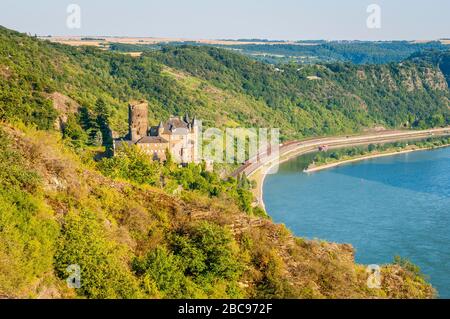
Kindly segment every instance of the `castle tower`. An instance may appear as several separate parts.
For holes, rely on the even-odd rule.
[[[191,125],[191,130],[193,137],[194,144],[193,146],[192,155],[192,159],[194,163],[200,163],[202,160],[202,149],[203,145],[202,134],[202,122],[200,121],[194,116]]]
[[[185,123],[189,124],[188,125],[189,130],[191,125],[188,112],[186,112],[183,119]]]
[[[129,107],[129,136],[132,141],[136,141],[140,139],[148,134],[148,102],[141,100],[137,101],[130,102]]]
[[[161,121],[158,126],[158,136],[161,136],[164,132],[164,125],[162,121]]]

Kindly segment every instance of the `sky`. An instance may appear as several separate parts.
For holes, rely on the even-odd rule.
[[[450,38],[450,0],[212,0],[58,0],[0,0],[0,25],[19,31],[40,35],[126,36],[145,37],[165,37],[191,39],[237,39],[250,38],[288,40],[315,40],[319,39],[334,40],[426,40]],[[68,15],[67,8],[69,4],[76,4],[80,7],[81,28],[69,28],[67,24]],[[380,28],[368,28],[367,19],[371,13],[367,13],[367,7],[372,4],[380,5]]]

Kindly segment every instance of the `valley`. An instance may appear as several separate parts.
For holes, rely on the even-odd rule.
[[[116,156],[111,156],[114,139],[128,133],[128,104],[133,100],[147,101],[148,123],[158,123],[171,117],[191,114],[201,118],[206,128],[266,127],[280,129],[283,156],[297,155],[325,144],[335,147],[348,145],[374,143],[444,134],[450,124],[448,52],[435,42],[436,51],[417,50],[404,43],[390,63],[352,63],[341,58],[302,64],[296,62],[270,64],[215,45],[255,45],[254,41],[215,43],[161,45],[131,57],[121,50],[98,47],[104,40],[94,37],[90,39],[61,39],[56,43],[0,27],[0,296],[7,298],[86,298],[101,299],[168,298],[434,298],[437,292],[413,266],[397,259],[380,267],[385,280],[380,288],[368,289],[366,266],[355,262],[353,246],[297,237],[283,225],[275,223],[261,205],[253,205],[253,183],[247,179],[258,167],[246,168],[246,173],[224,178],[223,174],[241,163],[209,171],[201,164],[178,165],[169,158],[163,162],[153,161],[139,149],[131,147]],[[73,290],[66,286],[70,265],[78,265],[83,273],[81,289]],[[121,45],[140,45],[142,39],[122,39]],[[416,53],[403,59],[405,47]],[[371,53],[369,59],[375,62],[377,54]],[[316,46],[271,43],[271,45]],[[150,37],[144,45],[154,45]]]

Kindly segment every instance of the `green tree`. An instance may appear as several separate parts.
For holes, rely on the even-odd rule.
[[[63,129],[63,137],[70,140],[73,145],[77,147],[81,147],[87,144],[89,138],[87,134],[83,129],[78,122],[77,118],[75,115],[71,114],[70,116],[69,114],[67,121],[64,126]]]
[[[104,100],[100,98],[96,101],[95,107],[95,111],[97,115],[96,121],[102,135],[102,141],[104,146],[111,147],[113,142],[112,137],[110,131],[110,126],[109,122],[110,122],[111,113]]]
[[[166,249],[162,247],[158,247],[144,257],[139,259],[135,259],[133,263],[133,268],[137,275],[141,277],[142,282],[147,283],[154,282],[158,292],[162,293],[165,298],[181,298],[186,297],[185,293],[186,281],[184,274],[184,267],[180,257],[175,256]],[[152,292],[151,290],[147,292]]]
[[[64,223],[55,258],[55,265],[59,276],[63,279],[67,278],[71,274],[67,272],[67,267],[71,265],[79,265],[81,272],[81,286],[79,293],[91,298],[135,298],[140,296],[138,284],[124,260],[128,252],[126,248],[110,240],[101,220],[94,214],[90,212],[83,212],[79,213],[73,211],[64,217]]]

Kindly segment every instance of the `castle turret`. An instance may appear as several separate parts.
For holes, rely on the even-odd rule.
[[[129,104],[129,136],[132,141],[136,141],[148,135],[148,103],[142,100],[140,101],[134,101]]]
[[[183,119],[185,123],[190,124],[190,121],[188,113],[186,112]]]
[[[193,148],[193,162],[198,163],[200,163],[202,159],[202,144],[203,146],[202,137],[202,122],[200,121],[194,116],[192,121],[191,124],[191,132],[193,136],[194,143]]]
[[[158,128],[158,136],[161,136],[163,134],[164,130],[164,125],[162,121],[159,123],[157,130]]]
[[[192,125],[191,123],[192,128],[198,128],[200,125],[200,121],[194,116],[192,121]]]

